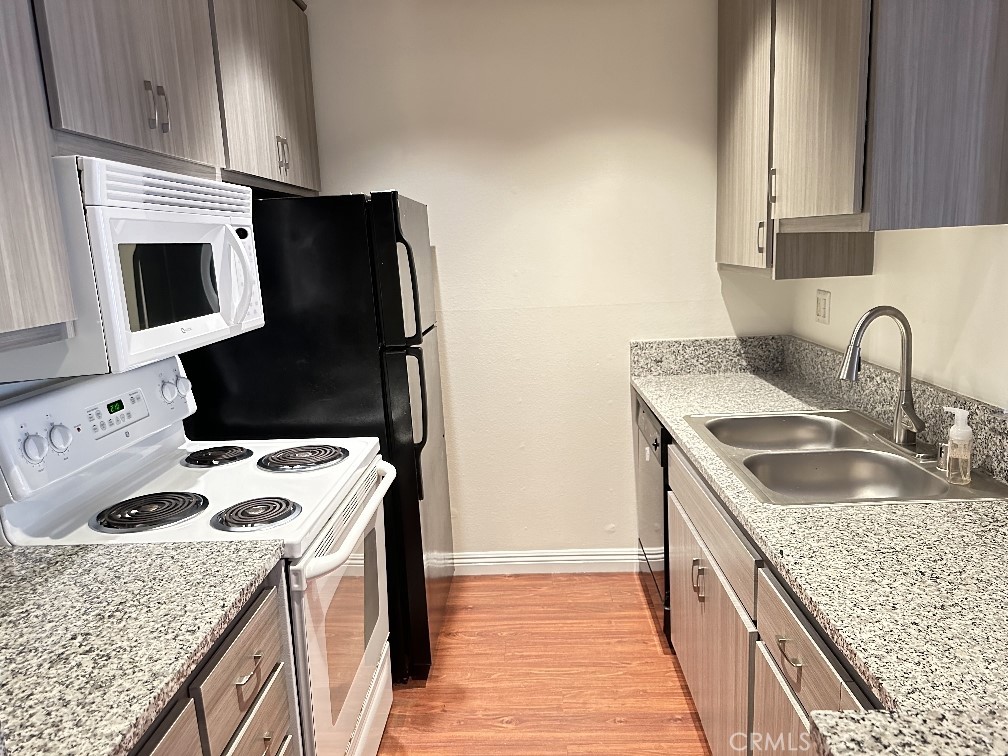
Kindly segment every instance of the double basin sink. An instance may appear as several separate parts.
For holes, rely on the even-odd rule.
[[[692,416],[685,419],[711,447],[762,499],[772,504],[802,505],[1008,498],[1008,487],[980,472],[975,472],[970,486],[950,485],[934,462],[922,462],[880,439],[886,430],[872,419],[853,411],[823,411],[819,412],[740,415]]]

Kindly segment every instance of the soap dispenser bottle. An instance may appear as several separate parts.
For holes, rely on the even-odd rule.
[[[952,413],[955,417],[955,421],[949,432],[948,442],[947,467],[947,478],[950,483],[960,485],[966,485],[970,483],[971,479],[972,459],[974,434],[968,423],[969,410],[945,407],[946,411]]]

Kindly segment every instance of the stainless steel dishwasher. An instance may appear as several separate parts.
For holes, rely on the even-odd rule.
[[[636,443],[636,466],[635,470],[638,530],[638,575],[650,605],[656,626],[668,639],[669,619],[667,562],[667,549],[664,462],[665,446],[662,441],[662,427],[652,412],[639,399],[636,417],[637,438]]]

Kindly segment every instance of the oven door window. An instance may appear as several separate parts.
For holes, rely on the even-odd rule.
[[[304,595],[304,616],[316,753],[343,753],[351,738],[377,662],[373,657],[375,645],[382,646],[370,642],[380,626],[381,609],[380,580],[377,533],[372,527],[359,540],[347,561],[340,569],[310,580]]]
[[[118,248],[130,331],[134,333],[221,312],[212,244],[206,243],[119,243]]]

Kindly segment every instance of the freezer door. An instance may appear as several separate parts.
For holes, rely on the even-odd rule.
[[[420,515],[429,623],[431,638],[437,639],[442,624],[450,585],[454,572],[452,527],[441,386],[437,328],[433,328],[424,335],[421,349],[411,349],[407,354],[407,366],[410,388],[410,398],[417,455],[417,478],[420,501]]]
[[[387,347],[419,346],[424,332],[435,324],[435,280],[426,206],[394,192],[372,194],[369,207],[371,219],[376,271],[381,311],[382,343]]]

